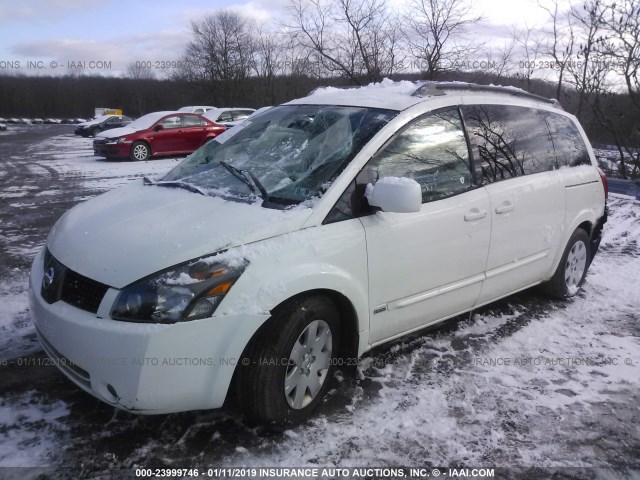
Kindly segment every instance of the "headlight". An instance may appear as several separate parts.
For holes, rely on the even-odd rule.
[[[150,276],[124,288],[119,295],[111,312],[111,317],[116,320],[156,323],[172,323],[199,319],[211,316],[219,304],[246,267],[247,262],[234,262],[233,267],[217,261],[212,256],[211,260],[198,260],[177,266]]]
[[[106,139],[108,140],[104,143],[110,144],[114,144],[123,143],[124,141],[124,137],[116,137],[118,138],[114,138]]]

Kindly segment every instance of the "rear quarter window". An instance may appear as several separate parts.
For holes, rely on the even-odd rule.
[[[562,115],[550,113],[548,117],[548,125],[550,133],[554,146],[559,167],[573,167],[581,165],[590,165],[591,163],[587,148],[579,131],[572,119]]]
[[[548,119],[552,114],[546,111],[526,107],[499,105],[462,105],[461,109],[463,113],[468,135],[479,172],[479,176],[485,184],[519,176],[551,170],[559,167],[554,147],[554,143],[548,127]]]

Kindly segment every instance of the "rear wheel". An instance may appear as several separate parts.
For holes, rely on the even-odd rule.
[[[99,131],[101,131],[99,127],[94,127],[91,131],[90,135],[93,137],[94,137],[101,132]]]
[[[588,235],[582,228],[578,228],[572,235],[566,247],[559,265],[553,277],[543,286],[547,294],[555,298],[564,299],[575,295],[579,290],[584,282],[589,265],[590,253],[590,244]]]
[[[263,335],[258,335],[247,357],[239,367],[237,386],[238,399],[247,412],[260,420],[281,423],[294,423],[308,418],[321,401],[328,388],[335,366],[339,341],[339,314],[333,302],[323,294],[295,300],[276,313],[265,326]]]
[[[144,142],[134,142],[131,148],[130,155],[130,159],[133,161],[138,161],[147,160],[150,155],[150,150],[148,145]]]

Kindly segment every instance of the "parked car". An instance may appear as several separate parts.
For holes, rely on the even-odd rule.
[[[127,116],[119,115],[104,115],[90,121],[78,124],[74,132],[76,135],[80,135],[87,138],[89,136],[94,137],[99,133],[106,130],[109,130],[123,127],[131,123],[133,120]]]
[[[18,124],[20,123],[20,119],[16,118],[11,118],[7,119],[6,123],[11,124]]]
[[[178,112],[185,113],[191,113],[202,114],[208,111],[216,108],[217,107],[209,106],[186,106],[177,110]]]
[[[59,119],[50,118],[46,118],[44,121],[45,124],[60,124],[61,122],[61,120]]]
[[[255,109],[245,108],[216,108],[207,112],[203,116],[216,124],[224,126],[228,128],[236,122],[241,121],[245,119],[255,112]]]
[[[607,184],[585,134],[575,117],[563,111],[555,102],[514,89],[455,83],[384,82],[359,89],[323,90],[266,111],[244,126],[230,129],[195,152],[161,178],[136,182],[79,204],[56,223],[35,260],[30,275],[30,309],[41,344],[53,362],[75,384],[108,404],[137,413],[158,413],[221,407],[229,391],[251,415],[267,421],[294,422],[308,417],[330,387],[335,368],[350,364],[371,348],[541,283],[552,297],[567,298],[578,292],[598,247],[606,217]],[[149,127],[176,113],[166,113],[145,120]]]
[[[230,122],[226,122],[225,125],[228,129],[234,126],[236,126],[245,122],[245,121],[249,121],[256,116],[274,107],[272,106],[266,106],[258,109],[246,117],[242,119]]]
[[[42,118],[35,118],[33,119],[32,119],[31,123],[36,124],[43,124],[44,122]]]
[[[7,129],[7,125],[4,123],[0,123],[0,131],[6,131]]]
[[[132,160],[145,160],[152,156],[173,155],[182,155],[191,153],[208,141],[226,130],[222,126],[216,125],[202,116],[194,114],[164,111],[147,114],[125,127],[105,132],[98,135],[93,144],[95,155],[110,158],[128,158]]]

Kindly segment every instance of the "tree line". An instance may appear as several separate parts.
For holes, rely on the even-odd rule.
[[[410,0],[402,11],[394,10],[388,0],[289,0],[286,15],[274,24],[261,24],[231,10],[221,10],[191,23],[191,38],[177,67],[167,79],[140,65],[130,64],[124,78],[88,77],[0,77],[0,115],[87,116],[97,106],[120,107],[132,115],[193,104],[257,107],[276,104],[302,96],[320,85],[362,85],[386,78],[418,80],[456,80],[518,86],[534,93],[557,99],[566,110],[576,114],[594,143],[607,143],[617,148],[621,177],[640,177],[640,8],[639,0],[588,0],[572,6],[568,0],[539,0],[538,6],[549,18],[544,25],[513,29],[499,42],[483,43],[477,40],[482,18],[474,15],[470,0]]]

